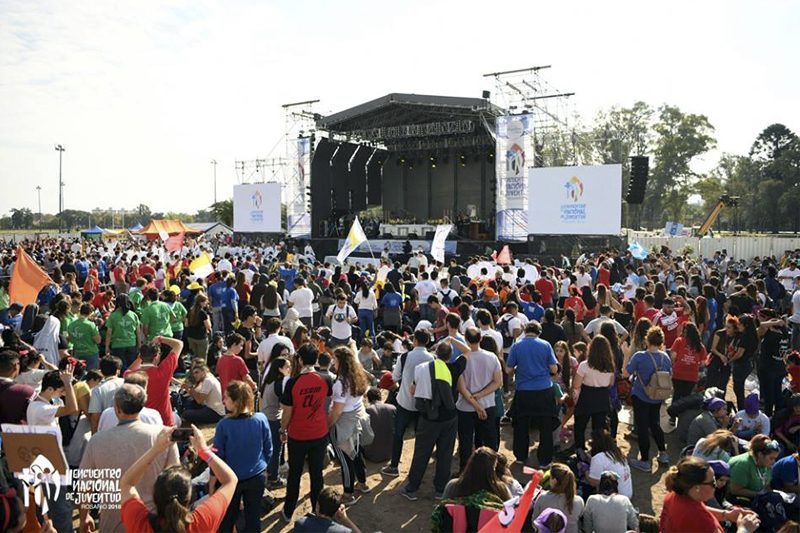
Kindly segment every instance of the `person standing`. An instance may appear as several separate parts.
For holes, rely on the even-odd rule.
[[[307,459],[311,486],[310,496],[312,508],[316,507],[317,500],[324,483],[322,472],[323,462],[328,440],[328,429],[326,413],[324,407],[326,399],[332,395],[332,383],[314,370],[319,354],[317,348],[309,343],[300,347],[298,354],[303,366],[298,376],[290,379],[285,386],[281,399],[282,416],[280,433],[282,442],[287,443],[289,468],[285,501],[281,517],[289,523],[294,513],[299,495],[300,479]]]
[[[398,467],[402,453],[403,439],[407,427],[415,422],[418,414],[411,388],[414,380],[415,370],[418,365],[433,361],[433,356],[425,349],[430,341],[430,336],[425,330],[419,330],[414,332],[414,349],[398,358],[393,369],[392,376],[395,383],[399,383],[399,389],[397,397],[397,410],[395,418],[395,427],[392,448],[392,458],[390,464],[381,469],[381,473],[394,477],[400,476]]]
[[[97,325],[89,316],[92,315],[93,309],[89,303],[83,303],[80,308],[80,316],[69,325],[68,330],[69,339],[73,344],[73,356],[80,360],[85,361],[88,370],[96,370],[99,366],[99,345],[101,339]]]
[[[539,338],[542,331],[540,324],[531,320],[526,327],[524,338],[513,345],[509,354],[506,371],[510,375],[516,374],[513,414],[513,450],[517,463],[524,463],[528,460],[530,439],[529,432],[531,425],[538,427],[541,440],[537,451],[539,466],[543,469],[549,467],[553,456],[553,430],[558,426],[557,405],[551,377],[557,373],[558,365],[551,345],[546,341]]]
[[[331,305],[327,311],[326,316],[331,325],[331,336],[328,345],[331,348],[348,345],[352,334],[352,324],[358,321],[358,317],[356,313],[347,301],[347,297],[343,292],[339,292],[336,297],[336,303]]]
[[[166,337],[157,336],[154,341],[142,344],[139,349],[139,356],[124,374],[127,375],[140,369],[148,374],[147,401],[146,406],[156,410],[161,416],[165,426],[171,426],[175,425],[169,386],[178,362],[178,355],[183,347],[183,341]],[[169,353],[162,361],[161,354],[161,344],[169,348]]]
[[[650,398],[647,394],[645,387],[655,375],[656,371],[671,371],[672,367],[670,357],[662,351],[664,344],[664,334],[660,327],[654,326],[647,331],[647,350],[634,353],[625,364],[624,377],[635,376],[634,384],[632,390],[635,426],[641,460],[637,460],[629,457],[628,461],[631,466],[645,472],[651,472],[649,449],[651,432],[659,451],[657,460],[659,464],[668,465],[670,460],[667,454],[664,433],[660,425],[660,412],[663,401]]]
[[[106,321],[105,353],[119,357],[123,364],[123,371],[134,362],[137,354],[137,347],[141,338],[141,332],[140,321],[127,294],[120,294],[115,301],[115,310],[111,313]]]
[[[208,351],[209,345],[208,336],[211,332],[211,323],[210,310],[208,306],[208,297],[203,293],[198,293],[190,310],[187,316],[186,339],[189,351],[195,359],[207,360]]]
[[[694,323],[687,323],[684,327],[681,335],[675,341],[671,347],[670,352],[673,368],[673,385],[674,391],[672,401],[674,403],[693,392],[699,378],[699,369],[705,362],[707,358],[707,353],[702,341],[700,333]]]
[[[98,433],[99,422],[101,415],[105,409],[113,406],[115,393],[123,384],[123,379],[119,377],[122,362],[118,357],[112,356],[105,356],[100,362],[100,370],[103,377],[102,381],[92,389],[87,412],[92,434]]]
[[[168,304],[158,299],[158,291],[154,288],[149,288],[145,293],[148,304],[141,310],[141,321],[144,335],[149,342],[153,341],[157,336],[166,337],[172,337],[172,330],[170,324],[174,320],[175,316]]]
[[[579,363],[573,385],[573,397],[575,401],[575,412],[574,437],[576,450],[585,450],[585,429],[591,417],[592,423],[592,431],[596,432],[608,427],[608,417],[611,412],[611,401],[609,388],[614,384],[615,368],[611,345],[604,336],[598,335],[591,341],[587,360]]]
[[[288,306],[295,308],[298,312],[300,321],[310,330],[313,326],[313,306],[314,294],[312,290],[306,286],[306,282],[304,276],[298,276],[294,281],[294,289],[290,294],[288,301]]]
[[[477,328],[468,328],[465,333],[466,340],[470,348],[463,373],[457,379],[459,395],[456,405],[458,413],[459,467],[463,469],[472,453],[476,436],[484,446],[497,450],[498,446],[498,435],[495,428],[495,391],[503,386],[501,365],[496,354],[480,349],[481,335]]]
[[[354,301],[358,308],[359,325],[362,337],[368,337],[374,339],[376,334],[375,329],[375,313],[378,306],[375,294],[369,287],[366,280],[361,279],[360,286],[355,296]]]

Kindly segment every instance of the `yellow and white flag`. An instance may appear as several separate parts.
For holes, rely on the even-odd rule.
[[[190,272],[199,278],[205,278],[213,272],[213,267],[210,258],[206,252],[202,252],[202,254],[191,262],[189,266]]]
[[[351,227],[346,240],[337,257],[338,262],[343,264],[344,260],[357,249],[359,245],[368,240],[363,230],[357,217],[356,217]]]

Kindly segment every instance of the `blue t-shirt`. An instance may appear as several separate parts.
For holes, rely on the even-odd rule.
[[[707,299],[707,304],[709,316],[709,322],[707,328],[707,330],[713,333],[716,329],[716,323],[718,304],[716,299],[712,298]]]
[[[451,343],[452,352],[451,359],[447,362],[451,363],[454,362],[461,356],[463,352],[457,348],[458,347]],[[457,334],[452,337],[461,342],[466,344],[465,338],[461,334]]]
[[[239,297],[237,292],[234,287],[229,287],[224,290],[221,297],[221,307],[228,310],[234,310],[234,304],[239,301]]]
[[[541,320],[544,314],[545,310],[541,305],[535,302],[521,302],[523,314],[530,320],[542,321]]]
[[[57,294],[57,289],[53,285],[49,285],[40,291],[38,298],[38,304],[41,306],[45,305],[49,305],[50,303]]]
[[[509,353],[507,361],[507,367],[516,369],[516,390],[523,391],[532,391],[545,390],[552,387],[552,381],[549,366],[557,363],[552,347],[546,340],[526,336],[524,339],[514,344]]]
[[[236,474],[240,481],[249,479],[265,471],[273,452],[270,428],[266,416],[262,413],[256,413],[250,416],[228,417],[221,420],[216,427],[214,441],[214,446],[217,450],[217,455],[228,464]]]
[[[75,266],[78,276],[78,281],[79,285],[83,283],[86,279],[88,275],[89,267],[88,263],[85,261],[76,261]]]
[[[218,281],[210,286],[208,289],[208,293],[212,307],[222,307],[223,296],[225,291],[227,288],[225,281]]]
[[[798,464],[793,454],[776,461],[772,468],[772,472],[771,487],[776,490],[785,490],[784,485],[798,485]]]
[[[278,271],[281,278],[285,283],[286,289],[291,292],[293,289],[293,284],[297,274],[297,271],[293,269],[288,269],[281,267],[279,267]]]
[[[658,404],[662,400],[653,400],[649,398],[645,392],[642,382],[647,383],[655,372],[654,360],[660,370],[672,371],[670,356],[663,352],[651,352],[652,356],[646,351],[641,351],[634,354],[629,361],[627,368],[629,374],[636,376],[632,390],[632,394],[639,399],[647,403]]]
[[[380,306],[386,308],[400,308],[402,304],[402,296],[396,292],[392,293],[385,293],[381,300]]]

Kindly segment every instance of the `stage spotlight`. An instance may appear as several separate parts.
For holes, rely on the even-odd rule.
[[[461,167],[465,167],[467,162],[467,158],[464,154],[460,154],[459,157],[459,162]]]
[[[435,155],[431,155],[433,156],[430,156],[429,160],[431,168],[436,168],[437,162],[437,158]]]
[[[491,151],[487,153],[487,160],[489,163],[493,163],[494,161],[495,155],[493,151]]]
[[[404,156],[400,156],[396,158],[396,165],[399,166],[405,165],[405,163],[406,161]]]
[[[414,162],[413,159],[411,160],[409,160],[407,167],[409,170],[413,170],[414,166]]]

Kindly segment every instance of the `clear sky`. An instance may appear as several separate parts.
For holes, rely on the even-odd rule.
[[[559,90],[576,92],[575,105],[585,121],[592,119],[598,109],[643,100],[655,105],[667,102],[688,111],[707,114],[716,129],[719,150],[703,163],[712,167],[720,152],[745,153],[760,130],[776,121],[800,132],[798,37],[800,2],[784,1],[556,2],[418,1],[274,1],[234,0],[61,2],[30,0],[0,0],[0,214],[18,206],[36,210],[36,185],[42,185],[42,211],[57,211],[58,142],[64,145],[65,206],[70,209],[129,208],[144,202],[155,211],[195,212],[213,201],[211,158],[218,160],[218,197],[230,197],[237,179],[233,161],[267,156],[285,128],[280,104],[315,98],[322,100],[316,111],[326,114],[393,92],[480,97],[482,89],[495,90],[483,73],[544,64],[554,65],[546,78]]]

